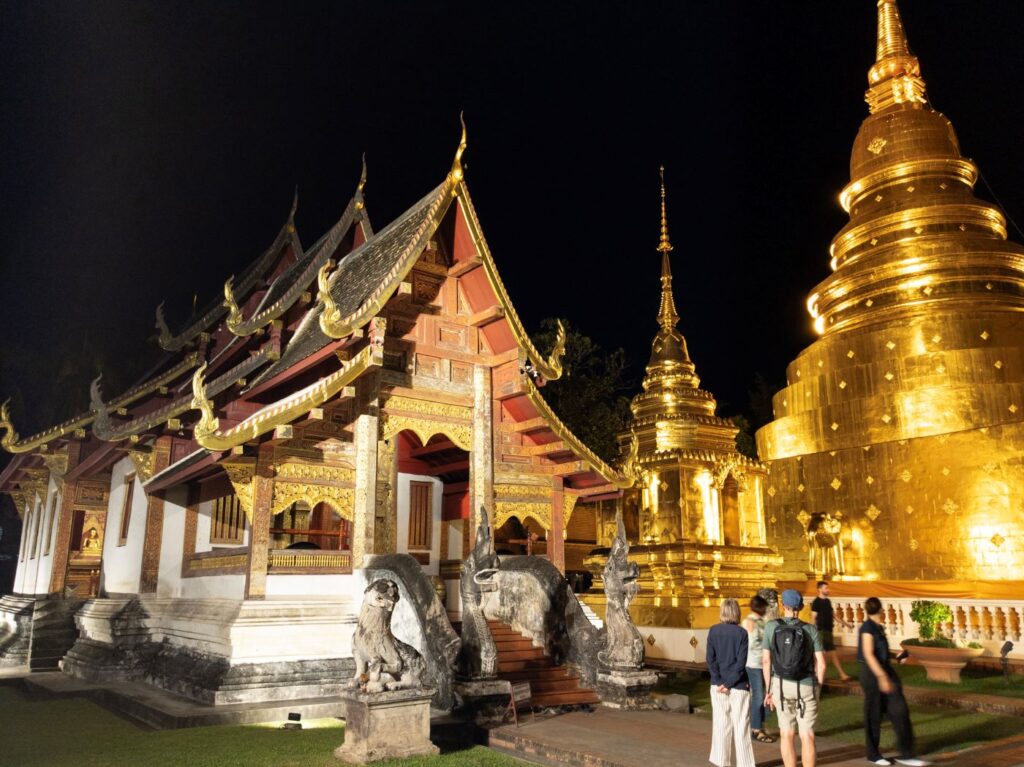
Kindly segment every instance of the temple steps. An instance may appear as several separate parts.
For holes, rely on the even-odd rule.
[[[488,620],[488,626],[496,645],[498,664],[498,677],[513,682],[529,682],[531,691],[530,705],[534,707],[550,707],[567,705],[600,704],[600,699],[595,691],[581,686],[579,678],[563,666],[557,666],[542,648],[534,646],[532,639],[506,624]]]

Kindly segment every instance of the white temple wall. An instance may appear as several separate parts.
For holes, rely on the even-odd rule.
[[[62,495],[56,482],[51,478],[48,484],[46,498],[41,501],[37,510],[38,523],[42,526],[37,535],[36,556],[36,564],[33,593],[37,595],[44,595],[49,593],[55,549],[54,545],[56,536],[57,519]]]
[[[168,491],[165,497],[157,588],[157,597],[174,597],[181,596],[182,566],[185,521],[187,501],[187,488],[178,487]]]
[[[181,578],[180,592],[177,596],[193,599],[210,598],[240,600],[244,599],[245,591],[245,574],[228,574]]]
[[[353,599],[357,604],[361,602],[361,592],[355,600],[361,581],[350,574],[291,574],[287,575],[267,575],[267,598],[286,597],[323,597],[333,599]]]
[[[102,581],[105,592],[109,594],[133,594],[139,591],[148,506],[148,498],[138,478],[132,480],[131,510],[125,508],[125,497],[129,487],[124,478],[134,473],[134,466],[130,458],[126,457],[112,466],[110,489],[103,547]],[[123,521],[122,516],[129,513],[127,536],[123,545],[120,540]]]
[[[37,562],[31,556],[31,546],[34,529],[40,515],[39,510],[40,504],[34,495],[23,511],[22,537],[19,549],[19,560],[14,589],[16,594],[31,595],[35,593],[35,586]]]
[[[431,507],[432,521],[430,546],[430,563],[422,568],[427,575],[439,575],[442,504],[443,482],[434,477],[399,473],[397,487],[397,542],[396,549],[398,553],[409,553],[410,482],[430,482],[433,486]]]

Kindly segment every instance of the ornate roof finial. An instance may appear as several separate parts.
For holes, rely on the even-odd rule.
[[[665,185],[664,180],[664,167],[660,165],[661,189],[661,230],[660,241],[657,249],[662,255],[662,264],[661,283],[662,287],[660,304],[658,316],[659,325],[665,330],[674,329],[678,321],[678,315],[676,311],[672,286],[672,278],[669,255],[673,248],[669,240],[667,222]]]
[[[367,152],[362,153],[362,171],[359,175],[359,185],[355,187],[355,210],[361,210],[367,207],[366,201],[362,197],[362,190],[367,186]]]
[[[895,0],[877,0],[877,34],[876,61],[869,71],[869,88],[865,96],[872,114],[896,104],[908,102],[926,103],[925,83],[922,79],[918,60],[911,52]]]
[[[664,176],[664,165],[659,167],[661,184],[660,183],[661,196],[661,222],[660,241],[657,250],[666,254],[674,249],[669,240],[666,207],[666,194]]]
[[[454,159],[449,176],[449,180],[453,186],[453,191],[464,178],[464,173],[461,158],[467,146],[467,139],[466,124],[464,118],[464,113],[460,111],[460,122],[462,127],[460,141]]]

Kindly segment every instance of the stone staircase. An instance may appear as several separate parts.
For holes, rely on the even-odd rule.
[[[78,637],[78,630],[73,616],[83,603],[82,599],[49,599],[36,601],[32,627],[31,652],[29,662],[31,671],[56,670],[60,661],[74,644]]]
[[[595,691],[581,686],[579,678],[563,666],[556,666],[551,658],[547,656],[542,648],[535,647],[531,639],[506,624],[495,621],[487,621],[496,645],[498,661],[498,677],[516,683],[529,681],[531,692],[531,705],[535,707],[550,707],[566,705],[599,704],[601,700]]]

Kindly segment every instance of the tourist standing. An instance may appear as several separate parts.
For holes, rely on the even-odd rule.
[[[814,623],[822,642],[826,656],[826,660],[834,665],[841,681],[848,681],[852,678],[845,673],[840,663],[834,639],[834,610],[829,595],[829,583],[823,580],[817,583],[817,597],[811,602],[811,612]]]
[[[765,624],[765,614],[768,608],[768,602],[760,596],[755,595],[751,600],[750,605],[751,612],[744,620],[742,624],[748,635],[748,649],[746,669],[751,691],[750,716],[751,736],[761,742],[772,743],[776,740],[765,732],[764,723],[766,710],[764,706],[765,690],[763,671],[763,639]]]
[[[887,713],[892,724],[900,754],[895,760],[898,764],[916,767],[931,764],[914,756],[914,736],[906,700],[903,694],[901,682],[891,665],[888,644],[882,621],[882,604],[878,598],[872,597],[866,600],[864,607],[867,618],[858,630],[858,645],[857,658],[860,668],[859,680],[864,692],[864,722],[867,760],[874,765],[893,765],[892,761],[882,756],[879,747],[882,714]]]
[[[747,674],[748,634],[740,625],[740,608],[736,599],[724,599],[720,611],[721,622],[711,627],[708,635],[706,657],[711,679],[711,696],[713,716],[713,728],[710,761],[719,767],[755,767],[752,743],[749,735],[750,721],[750,688]]]
[[[776,708],[780,733],[780,750],[785,767],[796,767],[795,735],[800,731],[802,767],[816,767],[816,748],[814,730],[817,716],[819,695],[826,669],[823,647],[816,628],[800,620],[798,615],[803,606],[802,596],[796,590],[788,589],[781,594],[783,618],[766,623],[763,641],[763,675],[768,691],[765,701],[766,708]]]

